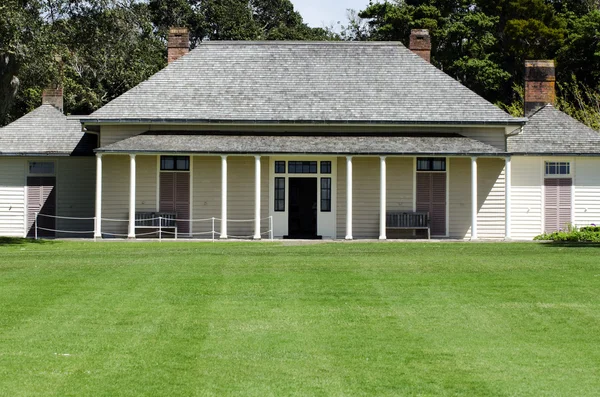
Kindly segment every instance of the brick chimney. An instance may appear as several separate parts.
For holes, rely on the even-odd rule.
[[[168,41],[168,62],[169,64],[181,57],[189,52],[189,32],[187,28],[170,28],[169,32]]]
[[[526,118],[548,103],[554,105],[556,97],[555,90],[555,64],[554,60],[525,60],[525,88],[524,111]]]
[[[431,45],[431,40],[428,29],[412,29],[410,37],[409,49],[422,58],[426,61],[430,63]]]
[[[42,93],[42,104],[48,104],[52,105],[62,112],[63,112],[63,88],[60,86],[53,88],[44,89]]]

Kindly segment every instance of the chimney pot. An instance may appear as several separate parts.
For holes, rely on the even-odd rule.
[[[48,104],[52,105],[62,112],[63,112],[63,88],[59,86],[59,87],[44,89],[42,93],[42,104]]]
[[[525,60],[525,91],[524,108],[525,116],[528,117],[542,107],[548,104],[554,105],[556,100],[555,87],[555,64],[554,60]]]
[[[413,29],[410,36],[409,49],[422,58],[426,61],[430,63],[431,47],[431,38],[428,29]]]
[[[178,59],[189,52],[189,30],[186,28],[174,28],[169,29],[168,44],[168,62],[169,64]]]

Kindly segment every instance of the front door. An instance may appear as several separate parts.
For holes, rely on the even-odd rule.
[[[317,178],[289,178],[289,203],[288,238],[300,238],[304,239],[317,238]]]
[[[27,178],[27,208],[28,230],[28,236],[32,238],[35,234],[35,214],[38,213],[37,224],[37,234],[41,237],[54,237],[56,226],[56,198],[56,178],[52,176],[37,177],[31,176]]]

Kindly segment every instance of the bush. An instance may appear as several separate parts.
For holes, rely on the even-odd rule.
[[[569,225],[565,231],[559,231],[551,233],[544,233],[535,237],[534,240],[547,240],[559,242],[600,242],[600,226],[593,225],[579,228]]]

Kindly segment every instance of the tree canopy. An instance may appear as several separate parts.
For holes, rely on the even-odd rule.
[[[329,29],[308,27],[290,0],[3,0],[0,4],[0,127],[40,105],[42,88],[61,83],[65,89],[65,110],[72,114],[87,114],[146,79],[166,65],[166,40],[169,27],[180,26],[189,28],[192,48],[204,40],[398,40],[407,44],[412,28],[428,28],[432,36],[432,63],[490,101],[517,115],[522,111],[523,63],[525,59],[556,59],[559,91],[558,107],[596,129],[600,129],[600,0],[395,0],[365,3],[365,9],[348,14],[350,19],[339,35]]]
[[[560,97],[558,103],[563,109],[596,129],[600,129],[600,22],[600,0],[591,0],[397,0],[377,3],[372,2],[357,15],[365,21],[354,20],[349,24],[344,36],[356,40],[397,40],[407,44],[411,29],[418,28],[429,29],[432,37],[432,62],[437,66],[485,98],[519,115],[520,109],[525,59],[555,59],[557,63],[557,77]]]
[[[289,0],[19,0],[4,0],[0,5],[0,127],[40,105],[42,89],[61,83],[65,89],[64,107],[67,113],[74,114],[87,114],[151,76],[166,65],[166,42],[169,26],[189,27],[192,47],[203,40],[324,40],[334,38],[333,34],[325,29],[308,27]]]

